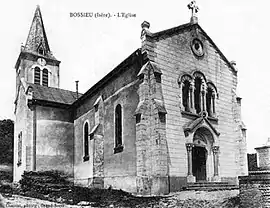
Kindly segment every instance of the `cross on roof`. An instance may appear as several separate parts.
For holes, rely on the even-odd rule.
[[[196,1],[194,0],[192,0],[191,3],[188,4],[188,9],[191,9],[192,13],[192,17],[196,15],[195,14],[199,11],[199,7],[196,5]]]

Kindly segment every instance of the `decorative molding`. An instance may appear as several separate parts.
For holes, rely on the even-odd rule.
[[[192,143],[186,143],[186,148],[188,152],[192,151],[192,149],[194,146],[194,144]]]
[[[213,146],[212,149],[213,153],[216,154],[219,152],[219,146]]]
[[[158,64],[156,64],[152,61],[148,61],[148,62],[144,64],[137,75],[138,77],[147,73],[149,70],[153,70],[154,73],[162,74],[162,72],[157,65]]]
[[[183,127],[186,138],[189,134],[189,133],[193,133],[195,130],[199,128],[199,126],[205,123],[206,125],[207,126],[214,132],[216,136],[219,136],[220,134],[216,129],[210,122],[207,118],[207,116],[202,116],[192,121],[185,126]]]

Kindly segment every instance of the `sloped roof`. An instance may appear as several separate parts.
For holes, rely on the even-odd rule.
[[[77,94],[78,93],[67,90],[56,88],[51,87],[47,87],[40,85],[29,83],[28,84],[28,88],[31,87],[32,89],[33,95],[32,99],[35,100],[52,102],[56,103],[65,104],[71,105],[77,98]],[[79,93],[79,98],[82,94]]]
[[[126,66],[130,64],[132,62],[137,58],[137,56],[141,55],[141,50],[140,48],[136,50],[130,55],[130,56],[125,59],[117,66],[106,75],[99,81],[94,85],[78,99],[74,103],[73,105],[76,106],[82,101],[100,89],[107,83],[112,80],[114,76],[121,72],[123,70],[127,69]]]

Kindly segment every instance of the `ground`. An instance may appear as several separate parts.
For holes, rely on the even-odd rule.
[[[159,198],[156,200],[149,201],[142,199],[140,204],[138,201],[128,205],[118,201],[113,201],[108,205],[102,207],[116,208],[121,207],[160,208],[172,208],[176,207],[191,208],[217,208],[228,207],[235,208],[239,206],[238,190],[234,190],[230,191],[214,191],[210,192],[200,191],[184,191],[171,194],[165,197]],[[7,207],[17,207],[15,208],[26,207],[45,208],[52,207],[70,208],[89,207],[98,207],[86,202],[80,202],[79,205],[69,205],[58,203],[27,197],[16,195],[10,196],[4,196],[4,203],[6,203]],[[101,200],[106,200],[105,198]]]
[[[207,208],[239,208],[239,190],[215,191],[208,192],[204,191],[183,191],[169,194],[169,195],[161,197],[137,197],[123,191],[105,189],[107,190],[81,188],[77,187],[73,187],[73,193],[68,190],[57,192],[46,193],[44,187],[45,186],[42,180],[41,180],[39,184],[37,178],[32,177],[33,173],[27,176],[32,178],[20,184],[24,184],[25,191],[24,191],[16,186],[12,185],[12,166],[0,165],[0,208],[2,208],[1,203],[1,196],[3,196],[2,202],[8,207],[21,208],[48,208],[59,207],[64,208],[95,207],[124,208],[172,208],[176,207],[191,208],[200,208],[198,207]],[[58,185],[61,179],[58,178]]]

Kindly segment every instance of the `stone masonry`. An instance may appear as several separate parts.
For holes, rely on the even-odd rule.
[[[269,165],[270,155],[269,153],[270,149],[270,140],[268,139],[267,143],[264,145],[260,147],[254,148],[257,152],[258,167],[257,170],[249,171],[249,175],[247,176],[240,176],[239,178],[240,198],[240,207],[245,208],[270,207],[270,163]]]

